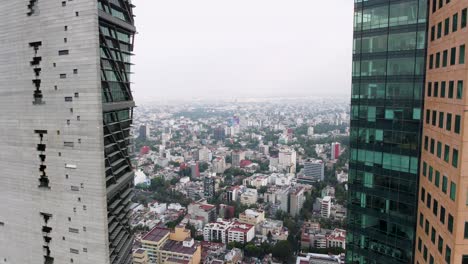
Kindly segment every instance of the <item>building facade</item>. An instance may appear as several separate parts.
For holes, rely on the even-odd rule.
[[[304,162],[303,176],[299,178],[301,182],[316,182],[323,181],[324,179],[324,164],[322,160],[308,159],[310,160],[308,160]]]
[[[467,145],[468,133],[465,129],[467,117],[465,113],[467,108],[466,85],[468,81],[468,69],[465,62],[466,46],[468,39],[467,14],[468,1],[429,1],[428,43],[426,72],[424,124],[420,174],[417,232],[415,255],[415,263],[468,263],[468,177],[466,173],[468,166],[465,156]]]
[[[354,33],[351,110],[349,193],[348,204],[347,263],[413,263],[417,205],[418,177],[421,137],[427,25],[427,0],[384,1],[374,0],[365,1],[357,0],[354,5]]]
[[[0,200],[4,201],[0,206],[0,259],[6,263],[131,263],[133,238],[129,225],[130,203],[134,176],[129,157],[130,131],[134,103],[130,89],[130,61],[135,30],[132,11],[133,6],[130,1],[85,0],[75,1],[30,0],[30,1],[4,1],[0,3],[2,40],[0,44],[0,101],[2,105],[0,148],[0,164],[3,182],[0,186]]]

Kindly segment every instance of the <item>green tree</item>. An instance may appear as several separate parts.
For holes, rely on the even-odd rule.
[[[286,240],[282,240],[284,241],[280,241],[273,247],[272,252],[274,257],[282,261],[283,263],[287,263],[289,259],[291,259],[293,256],[293,248],[290,242]]]
[[[244,252],[247,257],[259,257],[261,253],[262,253],[260,248],[251,243],[248,243],[244,248]]]

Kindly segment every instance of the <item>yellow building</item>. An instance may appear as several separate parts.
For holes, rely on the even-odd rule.
[[[146,249],[150,263],[175,263],[198,264],[201,260],[201,247],[199,243],[194,241],[190,236],[190,230],[187,230],[184,226],[179,226],[172,230],[165,228],[155,227],[144,236],[141,241],[143,249]]]
[[[133,264],[149,264],[149,260],[148,255],[146,250],[140,248],[140,249],[135,250],[133,253]]]
[[[171,231],[169,239],[171,240],[180,241],[185,241],[186,239],[191,237],[191,233],[190,230],[185,228],[186,227],[182,225],[178,225],[173,231]]]
[[[265,214],[263,210],[256,210],[248,209],[239,215],[239,222],[248,224],[256,226],[260,223],[264,221],[265,221]]]

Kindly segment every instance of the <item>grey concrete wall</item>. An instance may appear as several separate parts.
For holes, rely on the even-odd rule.
[[[101,96],[97,0],[64,0],[66,7],[58,0],[38,0],[36,11],[32,16],[27,16],[29,0],[0,1],[0,180],[0,263],[21,264],[43,263],[45,254],[42,227],[46,225],[51,227],[50,256],[54,258],[54,263],[87,263],[109,263],[107,224],[106,191],[105,187]],[[45,105],[32,105],[34,88],[32,81],[36,77],[30,64],[35,52],[28,43],[42,40],[38,53],[42,58],[40,79]],[[33,130],[48,130],[44,138],[46,159],[44,163],[50,183],[50,189],[38,188],[40,158],[36,147],[40,140]],[[50,221],[46,224],[40,212],[52,214]],[[69,55],[59,56],[57,51],[69,49]],[[74,147],[64,147],[64,141],[74,142]],[[76,169],[65,169],[65,164],[76,164]],[[77,228],[79,233],[70,233],[68,228]],[[73,102],[64,101],[67,96],[73,97]],[[67,79],[60,79],[60,74],[67,74]],[[78,191],[71,191],[72,186],[78,187]],[[70,253],[73,248],[79,253]],[[72,73],[74,69],[78,70],[77,74]],[[74,93],[80,93],[76,99]]]

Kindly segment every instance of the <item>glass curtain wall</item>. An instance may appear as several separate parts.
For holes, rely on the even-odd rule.
[[[413,263],[413,251],[416,223],[418,179],[421,133],[421,112],[423,108],[423,93],[425,66],[427,0],[386,0],[355,0],[352,85],[351,114],[351,149],[349,181],[347,254],[347,263],[372,264],[395,263]]]

